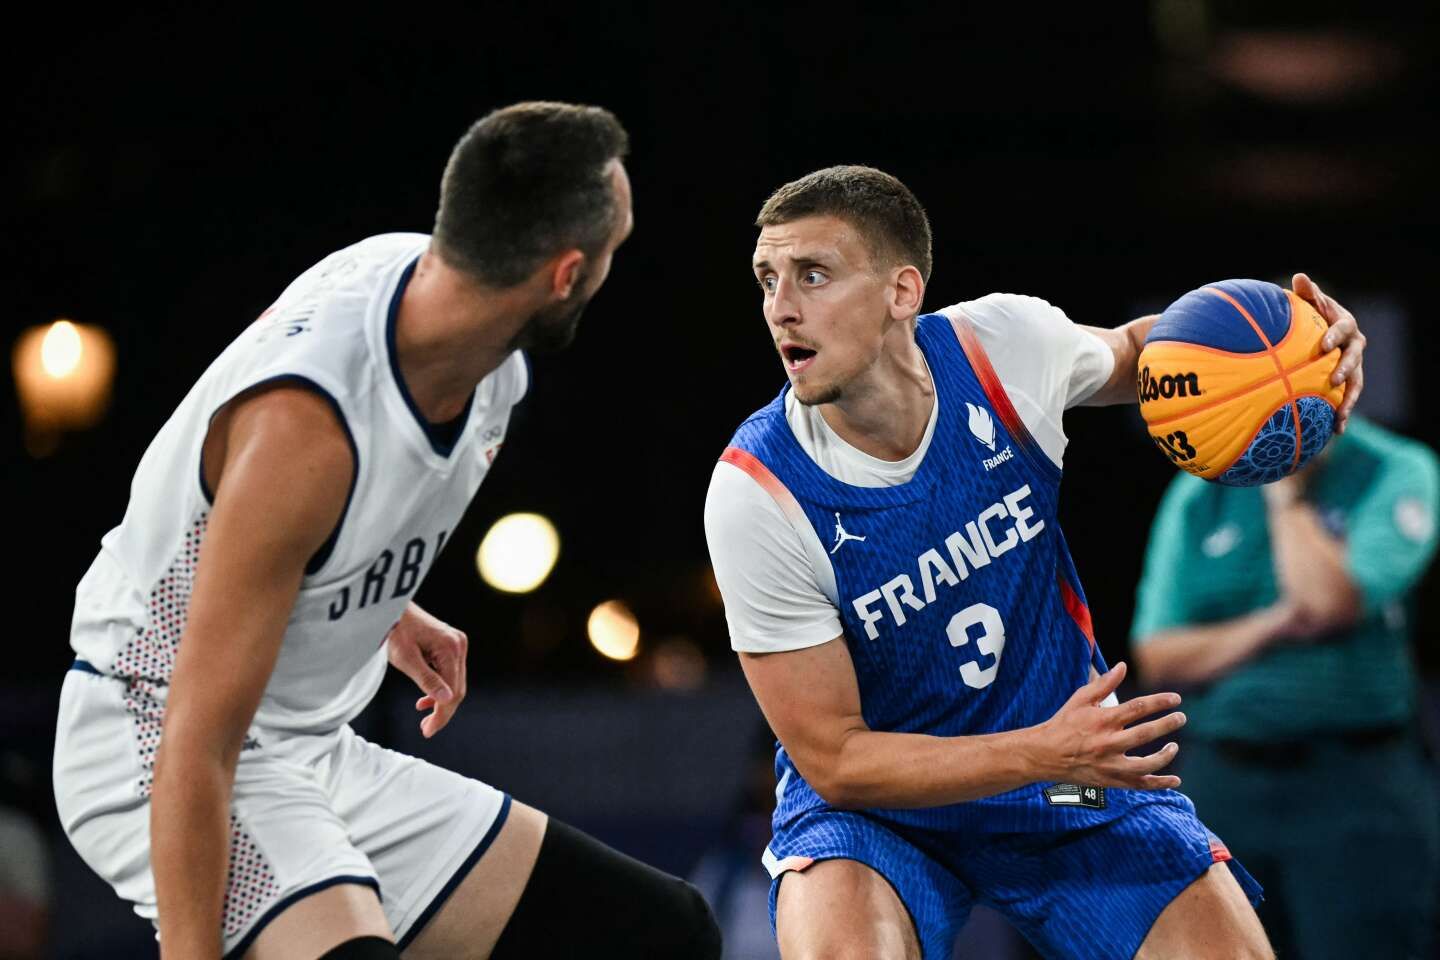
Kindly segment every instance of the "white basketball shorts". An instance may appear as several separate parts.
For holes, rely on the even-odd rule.
[[[231,804],[229,871],[222,921],[225,958],[240,958],[266,924],[299,899],[339,883],[359,883],[377,889],[388,922],[403,950],[493,842],[510,808],[510,798],[488,785],[366,742],[347,726],[321,735],[270,734],[252,730],[238,762]],[[150,866],[149,789],[155,718],[138,717],[134,695],[125,682],[77,667],[68,672],[62,689],[53,772],[57,806],[65,832],[83,859],[147,920],[156,921],[156,895]]]

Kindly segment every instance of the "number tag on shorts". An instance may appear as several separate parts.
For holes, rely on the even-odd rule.
[[[1057,783],[1045,788],[1044,792],[1048,801],[1052,805],[1077,806],[1099,809],[1106,808],[1105,787],[1086,786],[1064,783]]]

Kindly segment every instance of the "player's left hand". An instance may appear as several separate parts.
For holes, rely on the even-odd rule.
[[[1292,279],[1292,288],[1296,294],[1311,304],[1330,326],[1321,343],[1321,349],[1327,352],[1338,347],[1342,349],[1342,356],[1330,379],[1333,385],[1346,384],[1344,397],[1336,416],[1334,429],[1337,434],[1344,431],[1349,415],[1359,398],[1363,387],[1362,355],[1366,344],[1366,338],[1359,330],[1354,315],[1325,293],[1305,273],[1295,273]]]
[[[447,724],[466,695],[466,666],[468,639],[465,633],[442,622],[412,602],[387,636],[388,661],[416,683],[425,694],[416,703],[417,711],[432,711],[420,721],[422,736],[430,738]]]

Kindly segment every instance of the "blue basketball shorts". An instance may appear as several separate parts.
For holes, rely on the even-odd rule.
[[[817,808],[780,827],[765,852],[764,862],[771,875],[770,914],[773,929],[777,893],[784,874],[826,859],[848,858],[870,866],[889,881],[912,918],[925,960],[948,960],[972,906],[979,902],[1000,912],[1047,958],[1131,959],[1165,906],[1214,863],[1225,861],[1253,904],[1261,900],[1261,888],[1198,819],[1188,798],[1171,790],[1154,793],[1110,821],[1068,831],[994,834],[981,837],[914,828],[862,812]]]

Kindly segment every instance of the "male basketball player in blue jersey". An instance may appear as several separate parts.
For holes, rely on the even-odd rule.
[[[1260,891],[1162,771],[1177,753],[1173,742],[1146,758],[1126,754],[1183,726],[1178,695],[1161,693],[1117,703],[1124,664],[1107,671],[1095,644],[1085,597],[1057,522],[1064,411],[1069,405],[1133,402],[1137,355],[1154,317],[1112,330],[1080,327],[1043,300],[1000,293],[918,317],[931,265],[929,224],[919,202],[897,179],[871,168],[835,166],[776,190],[761,210],[753,265],[769,329],[790,381],[779,398],[743,422],[714,472],[706,507],[707,535],[734,645],[755,696],[780,741],[773,837],[763,859],[772,876],[772,916],[785,960],[849,957],[946,959],[973,903],[1000,910],[1047,958],[1261,958],[1272,954],[1252,907]],[[1349,382],[1342,420],[1359,394],[1362,341],[1353,318],[1299,274],[1294,285],[1332,323],[1327,345],[1345,347],[1336,380]]]
[[[605,109],[528,102],[496,111],[475,124],[453,151],[443,179],[435,233],[374,236],[332,254],[299,276],[211,365],[156,436],[137,469],[127,510],[79,587],[71,638],[78,658],[62,689],[54,769],[57,805],[66,833],[87,862],[157,928],[165,960],[360,960],[604,956],[719,958],[719,932],[698,892],[481,783],[367,743],[349,727],[393,664],[420,685],[423,735],[443,729],[465,693],[466,638],[414,605],[412,597],[485,476],[530,378],[521,351],[563,348],[633,224],[623,128]]]

